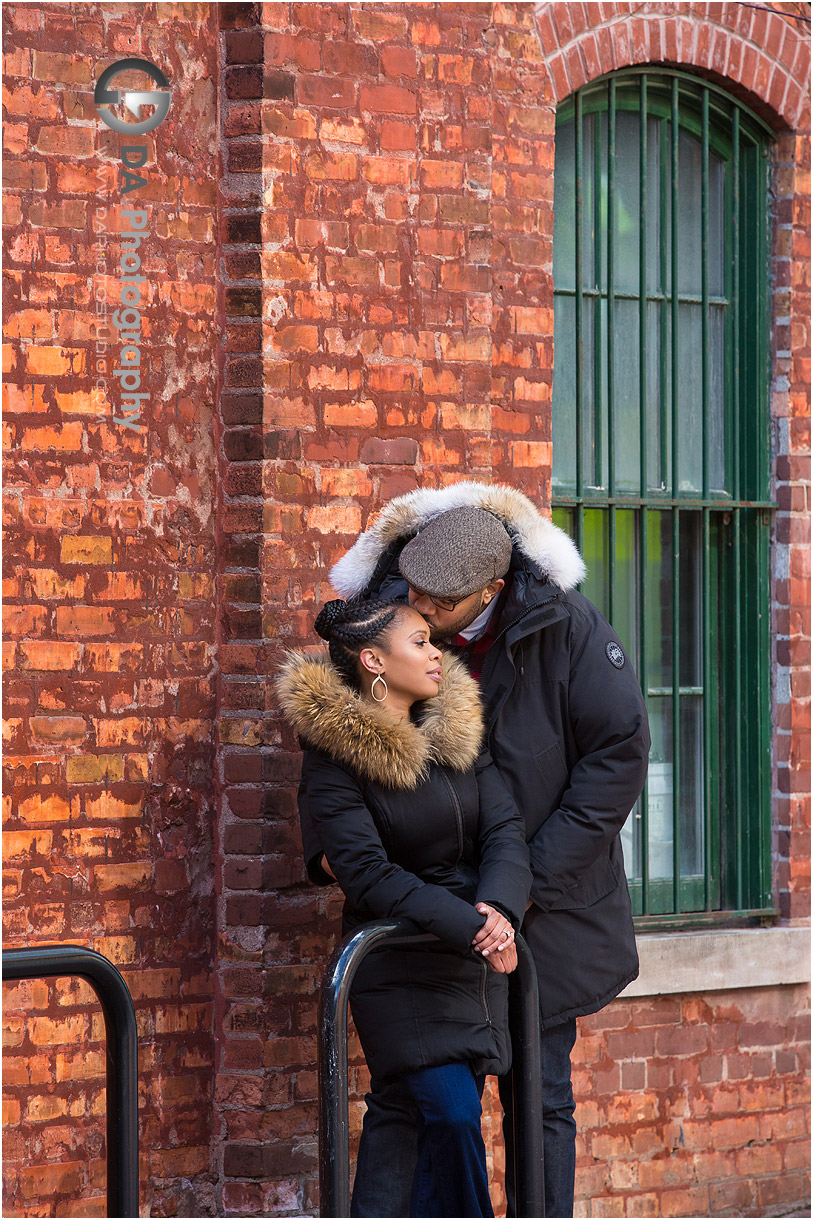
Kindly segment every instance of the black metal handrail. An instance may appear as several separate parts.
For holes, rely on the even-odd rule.
[[[370,921],[344,938],[330,959],[323,979],[319,1009],[319,1106],[320,1215],[324,1217],[350,1217],[350,1181],[347,1038],[347,1015],[350,987],[357,968],[365,956],[384,940],[396,945],[438,940],[432,934],[414,934],[415,925],[406,919]],[[509,1005],[513,1056],[513,1082],[514,1114],[505,1117],[514,1124],[514,1163],[517,1217],[544,1217],[543,1143],[538,984],[534,962],[525,940],[517,933],[515,940],[519,967],[510,977]]]
[[[112,962],[94,950],[76,944],[3,950],[2,956],[2,978],[4,982],[63,976],[75,976],[85,979],[95,990],[103,1011],[106,1035],[107,1162],[107,1194],[108,1216],[135,1218],[139,1215],[137,1056],[137,1036],[135,1010],[127,984]]]

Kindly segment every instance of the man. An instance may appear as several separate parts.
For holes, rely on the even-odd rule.
[[[428,620],[432,638],[458,651],[482,685],[488,746],[524,817],[534,879],[523,930],[539,975],[542,1039],[546,1216],[573,1216],[576,1127],[569,1066],[578,1016],[598,1011],[638,975],[638,961],[619,833],[644,785],[650,739],[641,689],[617,636],[598,610],[574,589],[586,572],[573,542],[516,489],[464,481],[444,489],[420,489],[392,500],[330,573],[333,586],[343,597],[405,597]],[[353,1215],[407,1216],[415,1141],[412,1099],[380,1081],[372,1081],[353,1198]],[[331,880],[307,814],[307,793],[302,793],[304,846],[310,878],[323,884]],[[500,1081],[502,1103],[507,1110],[509,1080]]]

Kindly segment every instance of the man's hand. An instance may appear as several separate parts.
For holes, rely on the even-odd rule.
[[[324,871],[332,878],[336,881],[336,877],[327,860],[327,857],[323,854],[321,858],[321,866]]]
[[[493,954],[486,959],[487,965],[496,973],[501,973],[510,974],[517,968],[518,962],[517,952],[515,943],[511,942],[502,952]]]
[[[496,909],[485,903],[476,903],[476,909],[487,916],[486,921],[482,927],[477,933],[472,943],[475,950],[488,958],[492,950],[505,951],[507,947],[513,944],[513,929],[508,919]]]

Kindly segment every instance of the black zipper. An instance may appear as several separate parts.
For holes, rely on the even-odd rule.
[[[494,638],[489,650],[493,649],[497,642],[504,634],[530,614],[536,611],[538,608],[558,599],[559,594],[554,594],[547,598],[537,602],[519,615],[499,631],[499,632]],[[496,721],[496,717],[492,722],[490,727],[486,735],[486,740],[490,748],[492,737]],[[513,659],[509,654],[509,660],[516,673],[516,667],[514,664]]]
[[[462,858],[464,842],[462,811],[460,807],[456,792],[451,782],[441,769],[440,774],[450,793],[457,822],[458,846],[458,855],[455,865],[459,864]]]

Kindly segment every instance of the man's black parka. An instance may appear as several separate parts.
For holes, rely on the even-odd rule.
[[[490,510],[502,520],[513,542],[511,567],[496,611],[497,636],[484,659],[480,685],[486,707],[487,745],[525,820],[533,873],[532,904],[522,927],[538,968],[543,1027],[601,1009],[638,975],[638,961],[619,833],[644,785],[650,741],[647,717],[639,683],[617,635],[599,611],[573,587],[584,577],[584,566],[572,541],[513,488],[468,482],[437,490],[421,489],[391,501],[330,574],[333,586],[344,596],[405,597],[408,589],[398,569],[398,557],[406,542],[439,513],[469,503]],[[330,880],[320,867],[321,845],[305,809],[302,819],[303,843],[311,879],[323,883]]]

